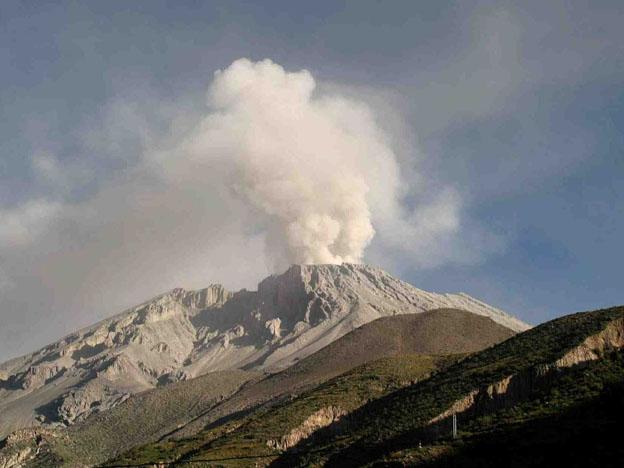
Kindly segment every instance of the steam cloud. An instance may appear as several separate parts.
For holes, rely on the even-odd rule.
[[[368,198],[372,187],[389,178],[390,184],[384,187],[393,198],[397,179],[397,167],[394,155],[387,145],[369,110],[364,105],[338,97],[314,97],[315,81],[306,70],[291,73],[269,60],[254,63],[246,59],[239,59],[223,71],[218,71],[209,90],[209,101],[212,111],[202,122],[185,149],[197,162],[220,162],[231,166],[230,183],[237,195],[259,214],[267,231],[267,245],[269,256],[277,265],[292,263],[327,263],[360,262],[366,247],[374,235]]]

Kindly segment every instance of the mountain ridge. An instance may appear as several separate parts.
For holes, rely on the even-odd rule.
[[[0,409],[5,416],[0,424],[0,436],[20,427],[44,424],[72,425],[92,414],[117,405],[133,394],[161,385],[217,371],[236,368],[272,372],[289,367],[295,361],[313,353],[357,327],[380,317],[421,312],[437,308],[454,307],[487,317],[515,331],[526,329],[527,325],[501,311],[463,294],[436,294],[421,290],[393,277],[379,268],[366,265],[344,264],[340,265],[294,265],[280,275],[272,275],[260,282],[257,291],[230,292],[217,283],[199,290],[174,289],[116,315],[73,333],[31,354],[0,364]]]

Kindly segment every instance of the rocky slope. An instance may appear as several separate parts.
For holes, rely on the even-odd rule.
[[[357,327],[380,317],[416,313],[439,308],[458,308],[487,317],[514,331],[526,330],[527,325],[504,313],[464,294],[436,294],[420,290],[391,276],[382,270],[370,266],[345,264],[341,265],[294,266],[281,275],[269,277],[260,283],[257,291],[228,292],[219,284],[197,291],[176,289],[100,323],[74,333],[34,353],[0,365],[0,438],[19,428],[37,425],[71,425],[93,414],[116,406],[133,394],[159,386],[216,371],[236,368],[270,371],[280,370],[313,353]]]

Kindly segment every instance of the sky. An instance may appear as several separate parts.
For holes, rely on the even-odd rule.
[[[59,2],[3,1],[0,13],[0,362],[27,352],[174,287],[196,288],[219,282],[230,288],[254,288],[259,280],[293,262],[358,261],[375,264],[424,290],[467,293],[535,325],[564,314],[624,303],[622,283],[624,216],[624,35],[622,2],[549,2],[341,1],[307,2],[160,2]]]

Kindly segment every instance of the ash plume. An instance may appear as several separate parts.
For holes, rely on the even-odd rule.
[[[241,58],[217,73],[207,95],[212,111],[202,122],[186,147],[195,160],[221,161],[230,167],[228,174],[230,187],[260,218],[266,230],[268,255],[276,264],[360,262],[366,247],[374,236],[369,197],[376,197],[370,188],[390,179],[384,188],[394,194],[398,172],[396,162],[369,110],[363,105],[338,96],[315,96],[315,81],[308,71],[288,72],[268,59],[255,63]]]

